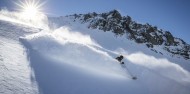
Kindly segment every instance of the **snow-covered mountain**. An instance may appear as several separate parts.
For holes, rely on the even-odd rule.
[[[118,37],[122,36],[126,36],[128,40],[129,39],[134,40],[136,43],[147,44],[145,45],[153,51],[159,54],[164,54],[157,48],[163,49],[171,54],[172,58],[174,56],[180,56],[186,59],[190,59],[190,45],[186,43],[186,42],[179,38],[174,37],[169,31],[165,31],[161,29],[159,29],[155,26],[149,25],[148,23],[146,24],[141,24],[134,21],[132,19],[130,16],[124,16],[122,17],[120,13],[116,10],[112,10],[111,12],[98,14],[94,12],[93,13],[83,14],[77,14],[66,16],[69,17],[73,20],[71,21],[78,21],[82,24],[88,23],[87,24],[88,28],[93,29],[97,29],[101,30],[105,32],[112,32]],[[62,19],[60,18],[55,18],[56,19]],[[54,19],[53,18],[49,18],[52,19]]]
[[[62,17],[48,17],[48,23],[40,23],[39,27],[48,25],[50,30],[42,28],[36,28],[38,26],[30,25],[30,21],[26,24],[15,17],[8,20],[1,18],[2,14],[0,12],[0,76],[0,93],[5,94],[15,94],[13,93],[23,94],[27,93],[32,94],[40,93],[47,94],[127,94],[125,93],[134,94],[190,94],[190,71],[189,56],[178,53],[186,53],[189,55],[189,45],[184,42],[180,39],[174,37],[168,32],[157,29],[148,24],[144,25],[138,24],[131,20],[129,22],[129,16],[122,18],[118,11],[115,10],[110,12],[99,14],[95,13],[83,14],[78,15],[78,14]],[[124,56],[123,65],[118,62],[115,58],[121,54]],[[136,80],[130,79],[137,76]],[[174,56],[175,48],[177,52]]]

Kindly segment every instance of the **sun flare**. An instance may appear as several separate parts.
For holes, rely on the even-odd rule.
[[[25,6],[24,9],[23,14],[28,17],[31,18],[36,16],[39,11],[37,7],[33,6]]]
[[[22,16],[26,19],[33,20],[31,19],[36,19],[41,12],[40,9],[43,4],[43,3],[40,4],[39,0],[23,0],[18,3],[16,3],[21,9],[20,10],[22,14]]]

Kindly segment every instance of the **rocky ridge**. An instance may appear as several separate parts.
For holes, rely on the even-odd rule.
[[[117,10],[113,10],[107,13],[101,13],[99,14],[94,12],[92,13],[84,14],[80,14],[68,15],[69,17],[73,17],[75,22],[75,20],[80,20],[81,23],[89,23],[88,28],[95,29],[103,30],[105,32],[112,32],[117,36],[127,35],[127,38],[133,40],[137,43],[143,44],[141,43],[143,43],[154,52],[162,54],[162,53],[154,49],[154,46],[162,46],[164,50],[174,55],[179,55],[185,58],[186,59],[190,59],[190,45],[186,43],[186,42],[179,38],[174,37],[169,31],[165,31],[161,29],[158,29],[157,26],[153,26],[147,23],[145,24],[140,24],[135,21],[134,22],[130,16],[122,16]]]

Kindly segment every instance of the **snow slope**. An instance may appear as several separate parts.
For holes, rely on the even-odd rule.
[[[39,30],[25,26],[18,24],[0,20],[0,94],[34,94],[38,93],[38,90],[37,85],[34,78],[33,80],[30,78],[34,77],[31,75],[33,75],[26,56],[26,51],[22,44],[18,41],[20,36],[23,36],[30,33],[31,34],[32,32],[36,32]]]
[[[99,30],[94,30],[88,29],[86,24],[81,24],[80,21],[74,21],[69,17],[62,17],[60,18],[49,18],[49,25],[53,31],[40,30],[38,29],[19,24],[0,20],[0,50],[1,48],[0,57],[1,64],[0,74],[2,75],[0,78],[0,93],[12,94],[17,93],[21,94],[28,93],[34,94],[38,93],[49,94],[127,94],[125,93],[134,94],[190,94],[190,68],[189,61],[181,58],[172,58],[166,55],[156,54],[148,49],[145,45],[136,44],[135,42],[126,39],[126,36],[118,37],[114,36],[111,32],[103,32]],[[126,58],[124,59],[125,65],[119,64],[114,58],[121,54]],[[138,80],[132,80],[130,75],[136,76]]]

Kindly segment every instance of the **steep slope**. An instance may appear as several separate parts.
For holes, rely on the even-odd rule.
[[[19,24],[14,23],[0,20],[0,93],[3,94],[26,94],[24,93],[30,94],[34,94],[38,93],[38,88],[34,78],[33,80],[33,74],[30,67],[29,68],[29,63],[27,59],[26,52],[23,45],[18,41],[19,39],[19,37],[39,31],[38,29],[33,28]]]
[[[177,94],[181,93],[185,94],[189,93],[190,82],[189,80],[190,76],[189,72],[188,72],[178,65],[171,62],[166,59],[158,59],[151,56],[146,55],[142,53],[135,53],[127,55],[128,54],[123,53],[127,59],[124,60],[125,64],[123,68],[114,58],[119,54],[117,52],[106,49],[102,47],[98,44],[93,41],[90,36],[83,34],[79,32],[69,30],[68,27],[62,27],[50,33],[42,32],[22,38],[20,39],[30,52],[28,54],[30,57],[31,66],[34,70],[35,76],[40,88],[44,94],[50,94],[54,93],[81,94],[104,94],[106,93],[113,94],[117,93],[122,94],[130,93],[141,94],[169,94],[167,93]],[[129,73],[139,78],[136,80],[132,80]],[[137,59],[144,58],[144,61],[139,60]],[[103,35],[104,35],[104,32],[99,32]],[[116,39],[112,39],[112,41]]]

